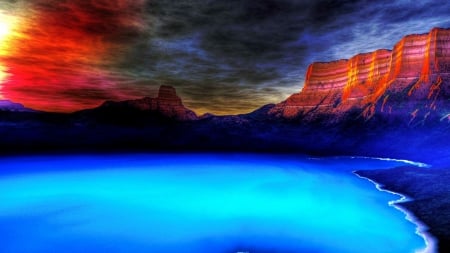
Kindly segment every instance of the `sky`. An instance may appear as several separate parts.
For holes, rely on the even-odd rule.
[[[158,87],[162,85],[170,85],[176,88],[185,105],[199,114],[207,112],[218,114],[233,114],[249,112],[269,103],[276,103],[301,90],[308,65],[316,61],[329,61],[349,58],[356,54],[383,48],[391,49],[405,34],[426,33],[434,27],[450,28],[450,1],[441,0],[420,1],[400,0],[358,1],[304,0],[0,0],[0,99],[8,99],[34,109],[61,112],[69,112],[98,106],[106,100],[122,100],[156,96]]]

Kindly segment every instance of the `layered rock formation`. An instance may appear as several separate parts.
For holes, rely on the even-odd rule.
[[[395,45],[393,51],[384,49],[369,53],[359,54],[348,60],[314,63],[310,65],[307,72],[303,89],[276,106],[269,113],[273,115],[285,118],[300,118],[308,120],[324,114],[334,115],[336,119],[341,118],[349,112],[359,112],[362,117],[369,119],[376,113],[386,115],[408,115],[411,121],[427,118],[433,112],[443,117],[448,114],[446,107],[440,105],[447,102],[450,92],[450,29],[433,28],[428,34],[418,34],[406,36]]]
[[[190,120],[194,120],[198,119],[197,115],[192,111],[186,108],[183,104],[181,99],[177,96],[175,88],[170,86],[162,85],[159,90],[158,95],[156,98],[145,97],[145,98],[134,100],[130,100],[118,102],[108,101],[99,107],[102,109],[117,109],[118,107],[141,111],[156,112],[160,113],[163,116],[177,120],[183,121]]]

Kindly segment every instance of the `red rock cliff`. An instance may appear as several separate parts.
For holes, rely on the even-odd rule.
[[[362,116],[369,118],[378,112],[391,114],[396,113],[416,114],[420,111],[425,115],[432,110],[438,109],[437,101],[441,98],[450,94],[450,64],[450,29],[444,29],[434,28],[428,34],[412,35],[406,36],[395,45],[393,51],[384,49],[369,53],[359,54],[348,60],[342,60],[325,63],[313,63],[308,68],[303,89],[286,100],[274,107],[269,113],[280,117],[291,118],[302,116],[309,118],[321,113],[337,115],[337,118],[352,109],[361,111]],[[420,107],[416,101],[421,101]]]

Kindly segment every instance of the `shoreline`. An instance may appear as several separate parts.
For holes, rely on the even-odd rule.
[[[429,168],[432,166],[429,164],[421,162],[417,162],[403,159],[387,158],[383,157],[377,157],[359,156],[350,156],[350,158],[360,158],[377,160],[384,161],[390,161],[399,162],[410,165],[415,166],[421,168]],[[364,178],[369,180],[372,181],[371,179],[363,177]],[[352,173],[356,174],[355,171]],[[379,184],[375,182],[374,182],[372,183]],[[393,192],[391,193],[398,194],[394,192]],[[380,189],[383,190],[385,189]]]
[[[415,253],[434,253],[438,252],[437,245],[438,240],[432,235],[428,231],[429,227],[425,223],[419,219],[417,217],[413,212],[397,204],[413,201],[415,200],[398,192],[396,192],[385,189],[383,185],[373,180],[368,177],[358,174],[358,171],[352,171],[353,174],[362,179],[364,179],[374,184],[377,190],[381,192],[386,192],[395,195],[400,196],[400,199],[389,201],[388,205],[396,209],[405,214],[405,219],[417,226],[416,227],[415,233],[423,239],[425,243],[425,248],[415,250]]]

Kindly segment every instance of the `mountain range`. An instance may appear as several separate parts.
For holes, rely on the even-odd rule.
[[[428,34],[416,34],[406,36],[396,44],[392,50],[383,49],[368,53],[359,54],[347,60],[313,63],[308,67],[303,88],[280,103],[268,105],[248,114],[221,116],[209,114],[198,116],[191,110],[185,107],[173,87],[162,85],[157,97],[123,101],[107,101],[98,107],[69,114],[37,112],[12,102],[0,101],[1,128],[0,147],[6,151],[88,149],[96,150],[105,148],[117,150],[228,150],[302,152],[320,155],[374,155],[418,159],[417,149],[428,152],[426,157],[417,160],[427,160],[450,152],[442,140],[447,137],[450,120],[450,29],[433,28]]]

